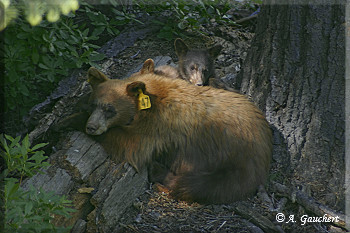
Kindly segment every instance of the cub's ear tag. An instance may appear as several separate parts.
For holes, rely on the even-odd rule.
[[[138,97],[139,105],[139,109],[142,110],[151,108],[151,104],[149,96],[144,94],[143,93],[141,89],[138,90],[139,94]]]

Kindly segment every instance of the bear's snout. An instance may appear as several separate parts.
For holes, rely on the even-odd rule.
[[[97,131],[98,127],[96,124],[87,124],[86,127],[86,133],[90,135],[95,135],[93,134]]]
[[[100,109],[96,109],[91,115],[88,120],[86,126],[86,133],[90,135],[99,135],[107,131],[107,123],[105,119],[104,118],[103,111]]]
[[[88,123],[86,126],[86,133],[90,135],[100,135],[106,132],[107,131],[107,127],[105,125],[101,125],[92,123]]]

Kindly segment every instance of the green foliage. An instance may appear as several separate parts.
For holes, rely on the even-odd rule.
[[[4,172],[4,177],[11,176],[15,175],[20,177],[20,181],[25,177],[31,177],[41,169],[39,168],[48,167],[49,163],[43,161],[47,159],[47,156],[44,156],[44,151],[36,151],[39,149],[47,145],[47,143],[42,143],[38,144],[31,148],[29,140],[28,135],[23,139],[21,145],[19,142],[21,138],[19,136],[15,138],[8,135],[0,135],[0,145],[3,150],[1,152],[1,156],[5,160],[6,168]]]
[[[83,16],[89,19],[88,25],[93,25],[93,29],[92,34],[94,36],[100,36],[103,32],[107,32],[111,36],[117,36],[120,32],[117,27],[123,26],[127,24],[131,21],[134,21],[141,24],[143,23],[136,19],[135,15],[130,13],[126,13],[126,9],[120,10],[115,9],[117,8],[111,8],[112,15],[109,18],[108,16],[87,3],[83,3],[79,11]],[[86,29],[87,24],[83,24],[82,27]],[[107,1],[113,1],[109,0]]]
[[[28,192],[19,187],[19,184],[16,179],[6,179],[5,188],[6,211],[5,216],[5,232],[12,232],[69,232],[69,230],[62,227],[57,227],[52,224],[53,216],[56,215],[61,215],[66,217],[70,217],[70,213],[74,212],[74,210],[70,208],[71,202],[67,200],[65,196],[59,196],[51,192],[47,193],[42,190],[38,191],[31,186]]]
[[[55,22],[60,19],[60,14],[68,15],[69,12],[77,10],[79,6],[78,0],[33,0],[29,1],[23,0],[0,0],[0,10],[5,13],[5,17],[0,17],[0,31],[6,28],[8,24],[22,13],[25,17],[28,22],[33,26],[38,25],[42,20],[43,15],[46,15],[46,19],[50,22]]]
[[[162,27],[157,36],[167,40],[173,40],[177,37],[182,36],[183,30],[188,30],[203,34],[200,28],[201,25],[209,23],[212,20],[220,24],[235,24],[226,13],[230,9],[237,6],[238,3],[227,0],[177,0],[159,1],[154,0],[150,1],[136,1],[139,8],[151,13],[159,14],[159,12],[169,11],[170,16],[166,22],[155,21],[155,23],[162,25]]]
[[[95,50],[100,47],[96,45],[92,42],[97,40],[100,33],[107,28],[114,35],[120,32],[111,28],[108,24],[101,25],[105,22],[105,19],[100,19],[98,15],[95,18],[91,17],[95,24],[100,24],[95,30],[80,26],[73,21],[74,15],[61,18],[60,22],[53,24],[43,21],[39,26],[33,27],[29,26],[24,20],[18,19],[16,25],[10,25],[6,30],[6,34],[2,53],[4,61],[0,61],[5,65],[5,112],[14,111],[20,117],[24,116],[32,106],[36,104],[46,97],[55,87],[60,80],[68,75],[70,69],[79,68],[86,64],[97,67],[96,63],[106,57]]]
[[[61,215],[69,218],[71,213],[75,211],[70,208],[72,202],[67,200],[65,196],[60,196],[56,195],[52,192],[47,193],[40,189],[40,191],[35,190],[34,187],[30,187],[28,191],[22,189],[20,185],[22,178],[26,176],[31,177],[41,169],[50,166],[43,160],[47,159],[43,151],[36,151],[48,144],[42,143],[36,145],[31,148],[29,140],[27,135],[20,143],[21,137],[14,138],[8,135],[0,135],[0,155],[5,162],[6,168],[1,175],[5,181],[5,187],[2,199],[4,200],[5,208],[5,232],[50,232],[63,231],[68,232],[69,229],[55,227],[52,223],[54,215]],[[13,176],[20,176],[20,178],[13,178]]]
[[[25,20],[20,17],[16,19],[16,24],[11,24],[5,29],[4,45],[0,50],[3,55],[1,62],[5,65],[5,89],[5,113],[12,118],[20,119],[27,114],[30,109],[36,104],[42,101],[53,91],[59,81],[69,75],[69,71],[76,68],[80,68],[84,66],[98,66],[97,62],[101,61],[106,56],[97,52],[99,40],[106,38],[110,38],[119,34],[118,28],[132,21],[138,22],[134,14],[128,14],[121,10],[114,9],[110,11],[114,14],[109,17],[90,5],[82,2],[80,8],[75,14],[71,13],[66,16],[62,16],[58,22],[53,23],[43,20],[38,26],[32,27]]]
[[[232,15],[228,15],[227,13],[230,9],[247,8],[255,9],[255,4],[261,3],[261,0],[250,0],[240,3],[229,0],[172,0],[160,1],[156,0],[142,1],[135,1],[140,9],[149,13],[150,14],[159,14],[159,12],[164,12],[168,11],[169,15],[165,21],[153,21],[157,24],[160,24],[162,27],[156,37],[168,40],[173,40],[177,37],[182,37],[185,30],[191,31],[202,34],[206,34],[201,30],[200,25],[207,24],[211,21],[214,21],[219,24],[236,25],[236,24],[232,19]]]

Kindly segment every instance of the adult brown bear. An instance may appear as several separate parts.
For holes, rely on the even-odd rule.
[[[88,72],[88,79],[93,89],[91,100],[94,109],[86,124],[86,132],[91,135],[98,135],[97,138],[116,162],[126,161],[133,165],[136,169],[151,164],[154,159],[161,158],[169,165],[169,171],[163,182],[169,188],[173,197],[190,202],[209,203],[228,203],[242,199],[254,193],[259,185],[264,183],[268,175],[272,149],[272,135],[268,123],[259,109],[243,95],[210,87],[198,87],[180,79],[173,79],[150,72],[136,75],[124,80],[110,79],[95,68],[90,68]]]

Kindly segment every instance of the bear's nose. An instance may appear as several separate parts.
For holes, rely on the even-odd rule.
[[[89,134],[93,134],[97,129],[97,125],[92,124],[88,124],[86,127],[86,133]]]

